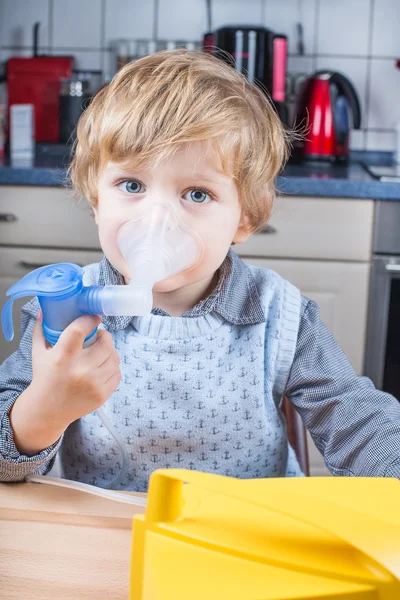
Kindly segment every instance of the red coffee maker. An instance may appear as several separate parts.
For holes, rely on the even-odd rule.
[[[38,37],[39,23],[35,23],[34,31],[33,58],[9,58],[6,67],[6,73],[8,104],[8,116],[10,106],[14,104],[33,104],[35,114],[35,142],[59,142],[59,99],[61,78],[71,78],[73,69],[74,57],[66,57],[38,55]]]
[[[343,75],[337,72],[325,71],[320,71],[311,76],[304,84],[299,100],[295,125],[306,128],[303,139],[295,144],[294,156],[299,159],[312,159],[345,162],[349,155],[349,138],[350,128],[359,129],[361,125],[361,112],[359,99],[352,83]]]

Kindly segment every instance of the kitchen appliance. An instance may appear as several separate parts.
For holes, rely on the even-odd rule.
[[[60,84],[59,107],[59,142],[66,144],[74,142],[78,120],[94,94],[101,87],[101,81],[102,71],[87,71],[73,71],[71,78],[62,79]]]
[[[235,69],[245,75],[250,83],[258,85],[269,94],[275,107],[283,122],[287,123],[288,117],[286,102],[286,78],[288,45],[287,37],[262,27],[253,27],[231,26],[218,29],[212,33],[205,34],[203,41],[203,49],[226,61],[230,64],[234,64]]]
[[[72,74],[74,58],[66,56],[62,57],[38,55],[38,34],[39,24],[35,23],[34,31],[33,58],[9,58],[6,67],[7,92],[8,98],[8,115],[11,105],[18,104],[30,104],[34,106],[35,120],[35,142],[59,142],[59,95],[61,78],[70,78]]]
[[[163,469],[151,474],[146,514],[135,514],[133,521],[133,538],[130,575],[130,600],[166,599],[253,600],[262,598],[271,600],[286,599],[397,600],[400,596],[400,532],[398,512],[400,497],[400,483],[396,479],[348,477],[288,478],[242,480],[189,470]]]
[[[364,374],[371,379],[376,387],[392,394],[400,399],[400,251],[400,203],[389,201],[375,201],[375,225],[373,241],[373,256],[371,276],[366,348],[364,366]]]
[[[361,112],[359,100],[355,89],[351,82],[342,73],[327,71],[318,71],[305,81],[300,96],[297,109],[296,124],[308,128],[302,140],[295,142],[294,157],[308,159],[318,159],[334,161],[347,161],[349,154],[349,133],[351,128],[359,129],[361,125]]]

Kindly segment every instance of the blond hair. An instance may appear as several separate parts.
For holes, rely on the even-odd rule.
[[[92,205],[96,205],[98,178],[107,161],[140,164],[151,164],[170,155],[184,144],[201,141],[216,143],[224,170],[228,173],[228,161],[231,166],[228,174],[235,179],[241,206],[253,230],[261,228],[267,221],[275,194],[274,180],[286,161],[288,152],[288,135],[266,94],[257,87],[251,84],[228,63],[202,51],[173,50],[155,53],[128,64],[117,73],[110,83],[97,93],[81,117],[77,129],[77,138],[74,156],[70,168],[70,175],[73,187],[78,194],[87,198]]]

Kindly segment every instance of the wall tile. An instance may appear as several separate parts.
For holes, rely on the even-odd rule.
[[[366,133],[366,150],[385,151],[394,151],[396,146],[395,131],[380,131],[368,130]]]
[[[364,150],[365,148],[365,131],[361,130],[351,130],[350,135],[350,148],[353,150]]]
[[[92,51],[84,50],[64,50],[58,49],[52,51],[52,55],[57,56],[74,56],[75,60],[74,68],[78,70],[98,70],[103,69],[102,52],[101,50]]]
[[[52,40],[54,48],[87,48],[96,49],[100,48],[102,44],[101,37],[101,14],[102,4],[101,0],[67,0],[53,0],[53,31]]]
[[[353,55],[362,56],[367,55],[368,51],[369,28],[371,0],[350,0],[342,1],[320,0],[319,11],[319,17],[317,27],[317,53],[322,54],[345,55]]]
[[[317,70],[327,69],[328,70],[337,71],[348,77],[354,86],[359,97],[361,109],[361,119],[362,127],[365,128],[367,123],[366,106],[367,74],[368,62],[368,58],[348,58],[340,56],[336,57],[322,57],[318,56],[316,62]]]
[[[133,39],[152,38],[153,34],[154,6],[153,0],[106,0],[105,21],[105,39],[107,47],[113,40],[121,38]]]
[[[263,0],[249,0],[245,2],[242,0],[214,0],[212,3],[212,27],[215,29],[223,26],[236,25],[261,25],[263,6]]]
[[[33,45],[33,26],[36,21],[41,23],[39,31],[39,46],[43,48],[49,46],[49,0],[1,0],[0,5],[0,38],[2,46],[10,46],[19,47],[23,46],[31,48]]]
[[[9,49],[1,49],[0,52],[0,62],[4,62],[8,60],[9,58],[16,57],[28,58],[32,57],[32,53],[31,49],[23,48],[16,49],[12,49],[8,48]]]
[[[299,19],[298,4],[298,0],[265,0],[264,19],[264,26],[277,32],[282,33],[288,36],[289,52],[295,54],[298,52],[297,46],[298,38],[296,29],[296,25]],[[305,53],[310,54],[314,53],[315,35],[315,26],[316,0],[303,0],[302,22],[303,26]]]
[[[313,57],[307,56],[289,55],[287,68],[289,73],[304,73],[308,75],[314,71],[314,61]]]
[[[400,4],[399,0],[375,0],[374,5],[372,39],[372,54],[374,57],[381,56],[387,56],[400,57],[400,40],[399,33],[400,11]]]
[[[287,79],[287,94],[289,101],[294,102],[297,98],[301,89],[301,87],[304,82],[315,70],[314,60],[312,57],[302,56],[297,56],[289,55],[287,69],[288,74]]]
[[[371,59],[371,72],[369,98],[368,128],[379,129],[390,129],[394,128],[395,124],[400,121],[400,72],[395,66],[395,61],[390,59]]]
[[[158,27],[158,38],[169,40],[183,40],[196,41],[201,40],[207,28],[206,9],[206,4],[204,0],[192,0],[189,2],[182,2],[179,0],[159,0]]]

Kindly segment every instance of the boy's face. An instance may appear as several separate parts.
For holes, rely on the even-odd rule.
[[[232,242],[242,243],[251,235],[247,219],[242,213],[235,181],[223,172],[219,153],[210,145],[199,142],[187,145],[154,167],[137,169],[127,168],[123,164],[108,162],[99,179],[98,186],[98,202],[95,211],[101,245],[105,254],[113,266],[125,277],[125,281],[129,283],[129,269],[117,243],[117,231],[119,226],[128,220],[136,218],[156,203],[173,206],[176,214],[182,223],[194,231],[202,239],[204,253],[201,262],[194,268],[186,270],[157,283],[154,288],[155,293],[169,292],[204,281],[210,283],[213,276],[222,263]]]

